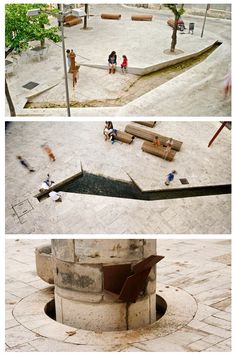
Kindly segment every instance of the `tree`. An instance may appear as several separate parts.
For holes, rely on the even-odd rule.
[[[45,39],[47,38],[55,42],[59,42],[61,40],[61,36],[58,33],[58,27],[50,27],[49,19],[47,14],[41,14],[37,16],[33,17],[27,17],[27,11],[34,8],[38,8],[42,10],[46,10],[47,6],[46,4],[18,4],[12,3],[5,5],[5,48],[6,46],[5,54],[5,58],[14,50],[17,54],[28,48],[30,41],[36,40],[40,40],[41,47],[45,47]],[[5,79],[5,92],[11,115],[11,116],[15,116],[15,111],[13,103],[11,99],[7,82]],[[46,24],[48,27],[44,28]]]
[[[86,31],[87,27],[87,23],[88,9],[88,4],[84,4],[85,8],[84,11],[85,9],[86,16],[84,18],[84,24],[83,29],[85,29]]]
[[[174,53],[177,42],[177,38],[178,22],[180,18],[184,13],[184,11],[185,13],[184,4],[179,4],[181,5],[175,4],[165,4],[164,6],[168,8],[173,12],[175,17],[173,29],[172,35],[172,39],[170,51]]]

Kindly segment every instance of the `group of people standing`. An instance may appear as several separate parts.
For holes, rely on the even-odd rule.
[[[108,64],[109,74],[113,73],[113,75],[116,71],[117,61],[117,55],[115,51],[112,51],[109,56],[108,59]],[[127,73],[128,61],[127,57],[128,56],[124,55],[122,57],[121,70],[123,74]]]

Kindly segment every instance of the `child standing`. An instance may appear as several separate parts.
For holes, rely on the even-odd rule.
[[[124,55],[122,56],[123,60],[121,64],[121,67],[122,73],[127,73],[128,60],[126,56],[127,55]]]

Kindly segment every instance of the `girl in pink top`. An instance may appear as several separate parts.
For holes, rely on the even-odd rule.
[[[121,69],[123,73],[127,73],[128,60],[126,56],[124,55],[122,56],[123,60],[121,64]]]

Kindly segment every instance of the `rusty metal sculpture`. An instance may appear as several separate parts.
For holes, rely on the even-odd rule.
[[[104,289],[109,292],[118,295],[118,299],[124,302],[135,303],[140,293],[144,293],[147,283],[147,279],[152,267],[157,263],[165,257],[163,256],[152,255],[138,263],[132,267],[131,264],[119,264],[115,265],[103,266],[104,280]]]

